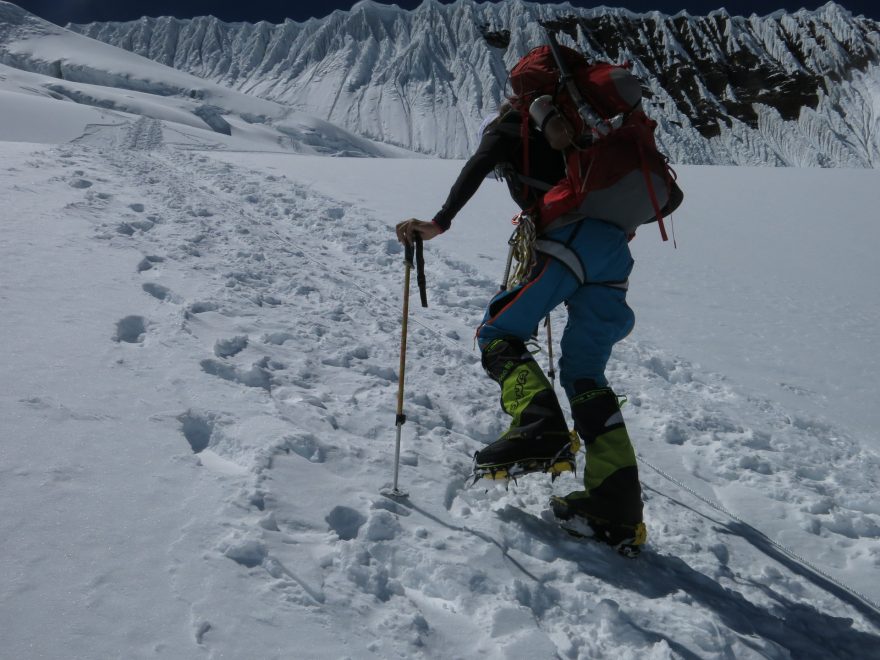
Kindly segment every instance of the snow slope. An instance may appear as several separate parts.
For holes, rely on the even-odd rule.
[[[826,196],[864,201],[872,172],[841,178],[818,172],[681,168],[689,202],[677,219],[678,251],[661,245],[649,227],[637,241],[636,332],[618,347],[610,367],[611,380],[630,398],[625,411],[643,463],[651,546],[636,562],[570,539],[547,518],[546,497],[576,487],[576,478],[527,478],[508,488],[466,484],[471,453],[502,430],[494,385],[483,376],[469,337],[501,271],[508,205],[503,185],[487,185],[450,233],[428,245],[430,308],[412,310],[401,477],[410,499],[391,501],[378,493],[391,477],[402,266],[391,225],[409,212],[424,215],[441,202],[457,162],[344,159],[184,150],[165,144],[141,121],[124,142],[111,146],[2,144],[0,204],[4,210],[0,249],[2,432],[0,628],[7,657],[502,658],[686,657],[877,657],[880,617],[877,612],[880,523],[876,434],[864,430],[878,385],[868,337],[848,322],[876,328],[877,306],[858,282],[829,291],[790,272],[815,251],[812,235],[853,271],[817,271],[832,285],[851,273],[876,281],[876,230],[842,214],[847,231],[830,232],[819,200],[814,214],[798,206],[820,180]],[[801,212],[776,258],[734,243],[782,232],[750,212],[755,202],[740,194],[719,212],[714,200],[729,188],[758,190],[769,184]],[[764,353],[804,360],[789,374],[772,358],[746,362],[737,347],[752,346],[760,329]],[[824,299],[861,316],[802,329]],[[770,294],[788,305],[760,301],[754,282],[775,283]],[[808,359],[836,347],[852,360]],[[825,382],[854,383],[844,394],[823,386]],[[834,404],[847,401],[865,417],[850,416]],[[786,555],[770,539],[790,547],[804,562]],[[722,239],[736,256],[718,255]]]
[[[24,68],[0,68],[0,346],[0,655],[4,658],[607,658],[880,658],[880,533],[876,329],[880,318],[875,251],[880,231],[871,218],[876,171],[680,167],[687,201],[675,218],[677,250],[644,227],[633,247],[638,262],[630,298],[638,317],[636,331],[615,350],[608,376],[629,401],[624,411],[640,457],[650,538],[646,552],[635,562],[561,533],[546,511],[547,496],[579,487],[576,476],[525,478],[509,487],[469,483],[470,456],[504,429],[495,386],[483,375],[471,337],[502,270],[512,208],[504,185],[488,180],[448,233],[426,245],[430,308],[412,306],[400,478],[410,497],[395,501],[379,494],[392,475],[403,266],[391,227],[405,216],[428,217],[440,206],[461,162],[424,159],[325,158],[353,143],[331,129],[279,145],[272,124],[248,124],[229,96],[231,136],[198,125],[185,98],[49,77],[32,67],[44,45],[33,35]],[[172,85],[165,69],[149,69],[156,85]],[[561,309],[552,317],[557,339],[565,317]],[[77,46],[65,57],[84,62]]]
[[[389,145],[379,144],[287,106],[240,93],[53,25],[7,2],[0,2],[0,97],[3,103],[0,118],[0,140],[48,142],[73,139],[104,144],[122,139],[130,123],[135,120],[164,121],[171,139],[181,145],[192,144],[205,148],[251,148],[258,143],[261,149],[314,154],[382,157],[413,156],[410,152]],[[57,102],[75,103],[82,107],[60,109]],[[72,134],[85,123],[86,130],[76,135]],[[51,117],[61,118],[59,124],[54,126]]]

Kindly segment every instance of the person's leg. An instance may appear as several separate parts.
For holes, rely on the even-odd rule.
[[[626,336],[632,327],[633,315],[624,302],[625,292],[602,286],[585,286],[569,300],[569,321],[562,339],[560,366],[561,380],[569,398],[575,428],[586,446],[586,462],[584,470],[584,490],[567,495],[568,500],[582,500],[580,508],[611,521],[635,524],[642,520],[641,494],[635,455],[616,396],[605,378],[605,369],[613,344]]]
[[[587,284],[581,287],[567,300],[568,318],[560,343],[559,367],[561,384],[570,398],[576,394],[575,383],[580,380],[591,380],[598,386],[605,387],[608,383],[605,372],[614,344],[626,337],[634,327],[634,314],[626,302],[626,290],[607,286]]]
[[[551,259],[542,259],[527,282],[495,297],[489,306],[477,334],[482,353],[482,362],[487,374],[501,386],[501,406],[512,419],[509,429],[496,441],[476,454],[476,467],[484,469],[497,469],[519,462],[551,460],[569,446],[568,426],[550,382],[525,345],[540,321],[576,287],[577,283],[565,269]]]
[[[528,341],[535,329],[551,310],[557,306],[575,291],[579,284],[564,267],[555,260],[538,254],[538,262],[529,277],[519,285],[495,295],[488,305],[482,321],[477,331],[478,344],[483,351],[492,340],[514,337],[524,342]]]
[[[632,259],[621,231],[600,223],[586,226],[573,245],[587,267],[589,281],[567,299],[569,318],[561,341],[560,380],[570,400],[574,424],[586,447],[583,491],[576,491],[563,498],[573,513],[612,523],[634,526],[642,521],[642,500],[635,455],[615,393],[608,385],[605,370],[613,345],[629,334],[634,324],[634,315],[626,303],[626,291],[623,285],[607,284],[625,281],[632,267]]]

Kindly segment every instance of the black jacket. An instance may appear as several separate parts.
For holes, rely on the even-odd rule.
[[[551,148],[542,135],[529,124],[528,173],[524,172],[523,161],[524,151],[521,136],[521,114],[512,110],[486,130],[476,151],[466,163],[450,191],[448,198],[433,220],[444,231],[448,229],[454,217],[472,197],[488,174],[497,168],[507,182],[512,198],[524,210],[531,208],[537,203],[545,192],[566,176],[564,154]]]

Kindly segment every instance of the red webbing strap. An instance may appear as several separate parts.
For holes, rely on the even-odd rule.
[[[660,206],[656,194],[644,154],[644,148],[640,141],[638,145],[642,171],[648,190],[650,198],[655,214],[663,241],[668,241],[668,237],[663,220]]]
[[[673,188],[673,183],[674,179],[677,179],[677,173],[668,165],[668,158],[665,158],[665,177],[667,186],[671,196]],[[669,215],[672,228],[672,238],[674,247],[677,248],[677,242],[675,236],[674,224],[671,211]]]

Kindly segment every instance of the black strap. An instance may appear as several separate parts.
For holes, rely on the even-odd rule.
[[[424,268],[423,241],[420,235],[416,234],[415,238],[416,252],[417,282],[420,294],[420,298],[422,307],[428,307],[426,288],[426,280]]]
[[[405,244],[405,261],[411,266],[415,266],[417,273],[417,283],[419,290],[421,303],[422,307],[428,307],[426,288],[426,280],[424,268],[423,240],[419,233],[415,233],[413,238],[414,248],[412,244]],[[413,257],[415,253],[415,260]]]

